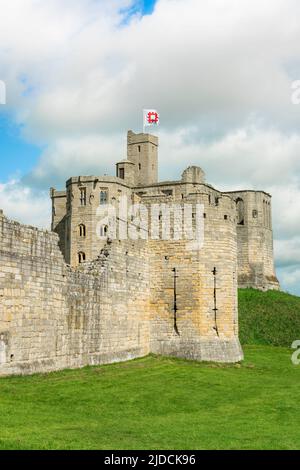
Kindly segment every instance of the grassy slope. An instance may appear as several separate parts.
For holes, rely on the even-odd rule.
[[[264,346],[246,346],[246,362],[233,366],[220,366],[167,358],[150,357],[120,364],[54,373],[42,376],[6,378],[0,380],[0,449],[6,449],[235,449],[283,449],[300,448],[300,410],[298,403],[300,368],[292,365],[290,358],[291,352],[287,349]]]
[[[252,289],[243,289],[239,291],[239,315],[240,337],[242,344],[265,344],[290,347],[294,340],[300,339],[300,298],[286,293],[273,291],[262,292]]]
[[[125,363],[35,376],[0,379],[0,449],[300,449],[300,409],[298,405],[300,367],[291,364],[291,349],[264,345],[269,344],[290,346],[292,341],[300,338],[300,298],[277,292],[262,293],[252,290],[241,290],[239,294],[240,314],[240,335],[243,343],[254,343],[244,347],[245,359],[242,365],[225,366],[192,362],[170,358],[150,357]]]

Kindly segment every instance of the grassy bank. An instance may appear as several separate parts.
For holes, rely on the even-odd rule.
[[[298,404],[300,368],[292,365],[289,350],[267,346],[246,346],[246,359],[242,365],[220,366],[167,358],[149,357],[127,363],[54,373],[42,376],[8,378],[0,380],[0,449],[283,449],[300,448],[300,410]]]
[[[297,401],[300,377],[300,367],[291,363],[291,344],[296,339],[300,339],[300,298],[278,292],[262,292],[249,289],[239,291],[240,338],[245,352],[245,362],[231,366],[190,362],[176,359],[151,356],[126,363],[26,377],[0,378],[0,449],[300,449],[300,409]]]
[[[300,297],[294,296],[286,293],[274,291],[262,292],[252,289],[239,289],[239,316],[240,338],[242,344],[261,344],[288,347],[290,347],[294,340],[300,339]]]

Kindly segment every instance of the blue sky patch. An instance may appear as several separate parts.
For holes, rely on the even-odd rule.
[[[0,182],[4,182],[10,179],[17,178],[29,171],[36,163],[41,152],[41,149],[24,141],[20,134],[20,128],[12,124],[7,118],[0,115],[0,157],[1,165]]]

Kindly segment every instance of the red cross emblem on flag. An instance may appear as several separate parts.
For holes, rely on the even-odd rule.
[[[159,120],[159,117],[157,112],[148,112],[147,117],[147,122],[150,124],[157,124]]]
[[[159,114],[156,110],[152,109],[145,109],[143,110],[144,120],[144,127],[147,126],[155,126],[159,125]]]

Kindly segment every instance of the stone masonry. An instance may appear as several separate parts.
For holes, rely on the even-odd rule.
[[[242,191],[222,193],[205,182],[205,174],[200,167],[187,167],[179,181],[158,182],[158,138],[147,134],[135,134],[129,130],[127,158],[116,164],[116,176],[83,176],[69,178],[64,192],[51,189],[52,207],[52,233],[10,221],[0,211],[0,375],[33,373],[127,360],[153,353],[206,361],[237,362],[243,358],[238,335],[237,286],[264,289],[278,289],[279,285],[274,271],[271,211],[271,196],[263,191]],[[139,203],[148,210],[148,217],[154,206],[159,208],[156,219],[150,221],[146,229],[142,227],[134,213],[117,223],[128,234],[135,230],[137,237],[110,236],[109,225],[99,214],[99,209],[109,204],[113,207],[125,200],[128,205]],[[163,210],[178,207],[171,215],[172,226],[182,224],[182,213],[186,205],[192,208],[192,224],[199,206],[204,233],[204,244],[191,248],[191,241],[174,235],[164,238],[162,228]],[[157,237],[149,236],[151,223],[156,230]]]

